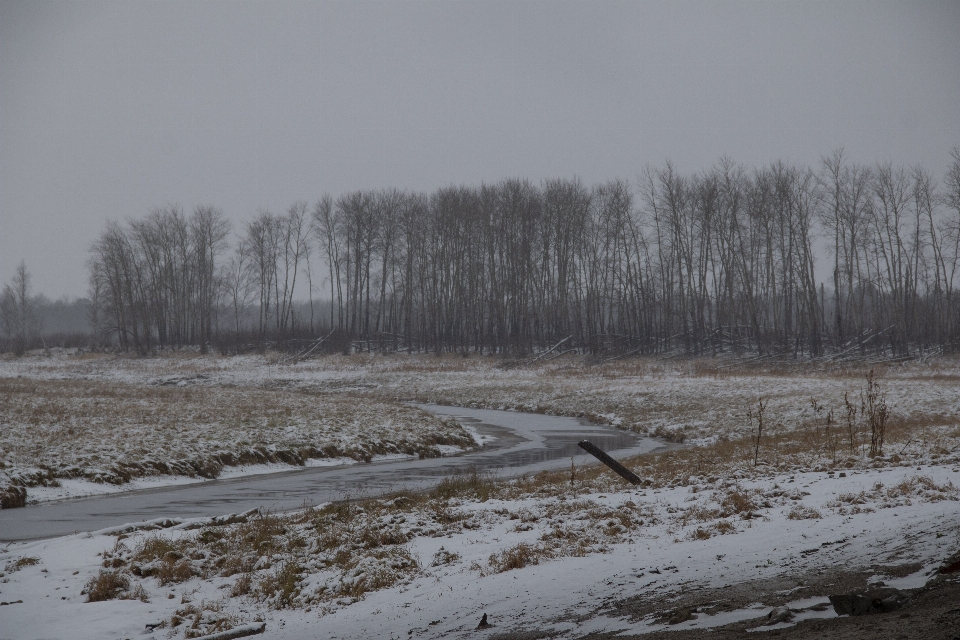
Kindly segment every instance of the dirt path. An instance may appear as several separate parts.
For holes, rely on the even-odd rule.
[[[936,575],[922,588],[898,591],[906,601],[895,611],[852,616],[835,616],[830,606],[823,613],[826,617],[774,624],[761,617],[705,629],[663,630],[640,634],[625,633],[621,630],[599,632],[574,637],[595,639],[674,640],[712,640],[741,639],[756,633],[758,638],[774,637],[786,640],[797,640],[813,638],[835,640],[960,640],[960,574],[954,572],[946,575]],[[694,591],[671,601],[672,612],[694,611],[714,615],[721,612],[747,608],[752,604],[762,603],[767,612],[787,603],[787,597],[774,595],[784,587],[796,583],[800,575],[787,578],[748,582],[721,589]],[[864,593],[883,597],[894,590],[867,584],[873,573],[833,571],[803,576],[806,587],[791,594],[789,600],[826,598],[835,594]],[[638,599],[624,600],[602,608],[604,613],[638,619],[664,608],[663,600]],[[491,634],[488,640],[533,640],[568,635],[528,630]],[[887,574],[909,573],[917,569],[916,564],[884,568]],[[943,564],[948,565],[960,558],[959,553]]]

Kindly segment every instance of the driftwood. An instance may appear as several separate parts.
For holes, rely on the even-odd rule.
[[[643,480],[634,473],[587,440],[582,440],[577,445],[595,457],[619,475],[633,484],[638,485],[643,483]]]
[[[572,335],[563,339],[546,351],[535,357],[523,363],[528,365],[536,362],[540,360],[552,352],[565,343],[573,338]]]
[[[264,622],[257,623],[239,626],[229,630],[203,636],[196,640],[235,640],[233,639],[259,634],[264,632],[266,626]]]

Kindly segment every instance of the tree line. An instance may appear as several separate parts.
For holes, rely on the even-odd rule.
[[[143,218],[109,223],[92,246],[90,264],[91,319],[100,339],[140,353],[186,345],[231,347],[320,338],[339,349],[528,354],[572,350],[599,355],[742,352],[817,357],[832,354],[883,352],[893,356],[960,347],[960,304],[956,292],[960,247],[960,149],[955,147],[947,174],[939,181],[921,167],[857,164],[837,150],[814,168],[778,162],[750,169],[724,158],[706,171],[684,174],[668,163],[644,170],[633,184],[619,179],[588,186],[577,179],[547,180],[538,185],[519,178],[477,186],[448,186],[426,194],[395,189],[361,190],[294,204],[282,214],[262,210],[231,234],[231,225],[220,210],[202,205],[188,215],[175,206],[156,210]]]

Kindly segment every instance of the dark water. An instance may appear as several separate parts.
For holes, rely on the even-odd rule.
[[[259,507],[279,511],[346,498],[374,496],[403,489],[418,490],[426,489],[446,476],[475,469],[502,477],[514,477],[546,470],[569,467],[571,456],[578,465],[596,462],[575,444],[585,438],[616,457],[622,458],[664,447],[662,442],[610,427],[595,425],[578,419],[514,412],[420,405],[425,409],[441,415],[453,416],[480,435],[492,438],[478,451],[456,456],[423,460],[399,460],[329,467],[314,467],[279,473],[258,475],[123,493],[100,497],[65,500],[25,508],[0,511],[0,541],[26,540],[53,537],[163,517],[188,518],[236,513]]]

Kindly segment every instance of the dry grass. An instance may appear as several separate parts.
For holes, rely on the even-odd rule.
[[[328,505],[321,509],[309,509],[292,516],[262,515],[237,524],[202,527],[197,533],[174,535],[156,533],[145,536],[130,553],[120,542],[113,551],[104,553],[104,563],[121,571],[128,570],[140,579],[155,578],[159,586],[186,581],[197,576],[208,579],[239,574],[231,589],[231,595],[251,597],[277,609],[331,601],[338,598],[358,599],[368,592],[388,587],[419,573],[419,563],[403,545],[412,537],[409,529],[390,519],[392,514],[401,513],[400,505],[414,505],[412,500],[398,497],[388,501],[376,500]],[[306,573],[327,575],[328,581],[310,593],[302,593],[301,577]]]
[[[710,530],[698,527],[690,534],[690,538],[694,540],[704,540],[709,539],[712,535]]]
[[[492,556],[483,573],[511,570],[552,558],[602,552],[611,544],[627,541],[636,530],[658,522],[649,508],[643,510],[630,501],[615,509],[586,500],[561,499],[568,486],[553,486],[546,475],[520,482],[498,482],[483,474],[472,473],[449,478],[433,491],[425,494],[400,494],[385,498],[335,503],[286,516],[267,514],[231,525],[208,525],[192,533],[171,534],[162,532],[144,535],[130,551],[125,540],[104,554],[104,564],[122,576],[126,570],[141,579],[156,579],[159,586],[196,577],[207,579],[240,574],[229,588],[234,597],[250,597],[273,608],[306,607],[336,602],[349,603],[361,598],[367,593],[401,584],[422,573],[421,561],[412,555],[407,545],[416,536],[445,536],[468,529],[481,529],[497,522],[515,521],[520,531],[539,527],[543,532],[537,541],[518,544]],[[515,512],[504,510],[472,512],[463,506],[506,497],[535,487],[539,496],[545,491],[560,496]],[[433,556],[432,567],[455,564],[461,556],[443,549]],[[311,575],[310,588],[305,589],[302,577]]]
[[[286,608],[292,605],[300,591],[298,585],[304,569],[295,561],[284,561],[277,568],[274,573],[266,575],[260,582],[258,588],[259,593],[266,598],[272,600],[275,607],[279,609]]]
[[[370,365],[371,377],[383,383],[369,393],[381,398],[402,397],[425,402],[584,417],[600,423],[614,423],[674,442],[695,442],[702,447],[705,439],[744,440],[751,427],[747,412],[761,394],[769,403],[759,455],[761,463],[775,466],[803,454],[803,465],[832,464],[849,453],[841,436],[844,393],[858,401],[871,367],[864,365],[813,364],[796,362],[743,364],[711,359],[663,361],[641,358],[591,365],[582,358],[567,357],[521,369],[497,370],[495,360],[487,358],[457,359],[453,379],[448,363],[438,363],[429,358],[404,358],[402,369],[419,375],[399,375],[388,357]],[[897,453],[911,438],[918,439],[922,426],[958,425],[955,407],[956,393],[949,370],[957,371],[957,360],[944,358],[938,365],[945,370],[932,382],[926,364],[910,363],[894,367],[874,366],[876,376],[882,383],[891,409],[884,448]],[[870,443],[869,424],[857,423],[853,455],[859,456]],[[810,409],[810,398],[818,398],[817,411]]]
[[[841,514],[868,512],[875,509],[865,505],[874,505],[878,508],[889,508],[912,505],[914,501],[934,503],[944,501],[960,501],[960,490],[950,482],[939,486],[928,476],[915,475],[889,487],[877,482],[871,489],[853,493],[848,492],[839,494],[836,499],[828,502],[825,506],[834,509]]]
[[[168,623],[164,623],[161,627],[168,626],[175,628],[185,625],[183,638],[200,638],[216,633],[228,631],[244,622],[238,617],[224,612],[222,603],[217,601],[203,601],[199,605],[187,602],[184,606],[176,610]],[[167,635],[172,638],[174,631]]]
[[[61,401],[53,397],[64,381],[26,381],[11,410],[25,422],[36,413],[40,433],[51,423],[79,444],[97,434],[95,415],[140,426],[148,437],[179,437],[195,451],[224,451],[203,444],[234,433],[248,451],[270,443],[291,443],[285,450],[302,458],[302,437],[325,437],[326,419],[343,432],[395,408],[398,431],[424,429],[420,443],[458,433],[459,426],[438,422],[397,401],[407,399],[582,416],[659,434],[674,441],[693,440],[697,447],[641,456],[622,461],[645,479],[647,492],[688,486],[690,504],[638,506],[629,499],[617,506],[587,496],[614,496],[625,485],[619,477],[600,465],[563,470],[503,482],[477,472],[449,477],[425,494],[405,493],[379,499],[340,502],[286,516],[268,514],[226,526],[206,526],[192,533],[146,535],[132,550],[122,545],[104,554],[104,580],[156,580],[158,585],[232,577],[228,593],[273,607],[329,607],[352,602],[375,590],[402,585],[434,568],[458,564],[463,558],[443,548],[422,564],[409,547],[417,536],[438,537],[497,527],[513,536],[482,565],[472,564],[482,574],[514,570],[558,558],[584,556],[649,535],[645,528],[665,524],[671,537],[701,540],[732,533],[774,506],[789,510],[788,519],[820,518],[821,512],[800,502],[803,492],[777,487],[765,492],[745,489],[739,481],[792,472],[907,465],[935,454],[942,462],[956,461],[960,429],[951,408],[921,406],[928,379],[919,380],[917,371],[878,370],[890,395],[903,400],[886,425],[887,457],[868,458],[869,432],[865,424],[856,425],[852,447],[843,442],[838,422],[845,391],[856,395],[863,379],[861,370],[831,373],[826,381],[769,365],[738,369],[700,362],[619,361],[593,366],[567,356],[532,368],[496,369],[495,358],[363,356],[324,358],[282,374],[294,378],[301,372],[339,368],[338,376],[298,391],[294,382],[275,383],[274,388],[150,387],[138,406],[137,384],[100,392],[101,383],[81,381]],[[915,501],[957,500],[957,489],[917,476],[896,484],[841,496],[826,508],[853,514]],[[746,410],[756,404],[756,389],[769,383],[783,392],[762,394],[771,398],[756,466]],[[384,429],[352,440],[360,460],[379,446],[397,445],[396,430]],[[202,606],[182,609],[173,625],[187,625],[187,635],[200,634]],[[65,418],[83,398],[103,403],[70,422]],[[182,372],[203,376],[207,360],[184,358]],[[100,590],[123,598],[130,588],[106,585]],[[30,394],[38,394],[38,406],[28,410]],[[174,418],[191,421],[181,431]]]
[[[82,593],[86,594],[88,603],[117,599],[136,599],[148,603],[148,594],[141,584],[137,584],[131,591],[129,577],[124,572],[116,571],[100,570],[97,576],[91,578],[86,584]]]
[[[857,423],[850,443],[842,427],[844,393],[858,400],[867,372],[866,366],[775,362],[742,363],[713,359],[662,360],[639,358],[592,364],[586,358],[570,356],[505,370],[494,357],[379,355],[330,356],[294,365],[181,353],[154,359],[115,358],[44,363],[40,361],[23,370],[38,377],[0,378],[0,417],[12,427],[0,435],[0,475],[17,476],[19,485],[55,484],[58,478],[83,477],[100,482],[123,483],[133,477],[161,473],[214,477],[228,464],[275,461],[299,464],[308,457],[348,456],[361,461],[382,453],[404,453],[425,457],[437,455],[436,444],[471,445],[468,436],[456,425],[397,402],[407,400],[584,417],[652,434],[672,442],[692,442],[698,446],[696,460],[681,459],[675,471],[662,461],[653,466],[667,478],[650,478],[657,483],[729,470],[728,460],[748,457],[750,423],[747,413],[759,393],[769,400],[758,463],[777,469],[860,464],[870,441],[869,426]],[[960,430],[955,408],[957,361],[943,357],[930,363],[875,367],[891,406],[883,449],[906,460],[929,452],[926,442],[955,457]],[[77,378],[105,370],[133,382],[105,382]],[[217,378],[226,370],[226,381],[238,380],[238,386],[226,386]]]
[[[475,446],[469,435],[457,424],[395,401],[357,400],[345,394],[318,394],[299,391],[195,385],[186,387],[79,380],[33,380],[26,378],[0,378],[0,420],[6,427],[0,434],[0,482],[6,468],[14,485],[57,485],[57,479],[81,477],[99,483],[122,484],[137,477],[159,474],[217,477],[225,466],[273,462],[302,465],[307,458],[347,457],[365,461],[382,454],[407,454],[423,458],[440,456],[437,445]]]
[[[185,582],[195,575],[190,559],[187,555],[191,549],[181,541],[174,542],[157,535],[151,535],[144,539],[132,554],[125,554],[121,552],[105,553],[104,566],[129,566],[132,574],[139,577],[156,577],[160,586]]]
[[[724,517],[737,514],[748,513],[758,509],[758,505],[755,499],[756,496],[742,490],[737,489],[728,492],[724,494],[720,502]]]
[[[922,498],[929,502],[937,502],[950,499],[960,495],[960,491],[951,483],[937,485],[929,476],[913,476],[885,490],[886,497],[892,499],[903,497],[911,497]]]
[[[532,565],[539,564],[541,558],[549,558],[553,556],[547,548],[540,546],[536,546],[525,543],[520,543],[490,556],[489,565],[494,573],[499,573]]]
[[[450,477],[430,493],[403,493],[383,498],[340,502],[286,516],[267,514],[231,525],[205,526],[194,533],[177,536],[148,535],[130,552],[120,543],[114,551],[104,554],[105,565],[146,577],[145,566],[157,567],[151,576],[163,583],[159,568],[166,563],[184,563],[190,570],[182,575],[209,579],[239,574],[229,589],[233,597],[251,598],[273,608],[330,607],[354,602],[372,591],[401,585],[424,573],[424,568],[407,546],[416,536],[439,536],[507,524],[517,533],[530,532],[531,537],[511,544],[471,567],[482,575],[520,569],[554,559],[602,553],[643,533],[643,528],[664,524],[688,528],[683,534],[668,528],[669,534],[698,541],[738,532],[734,520],[762,517],[763,510],[778,506],[790,506],[789,519],[813,519],[823,517],[817,509],[797,503],[805,495],[799,489],[787,490],[776,485],[766,492],[741,487],[736,479],[770,473],[767,467],[754,468],[747,455],[724,460],[722,451],[739,451],[740,443],[723,442],[699,451],[683,450],[660,456],[642,456],[631,462],[651,479],[649,489],[686,486],[696,503],[683,510],[649,503],[639,506],[630,499],[615,507],[579,497],[585,493],[614,495],[623,482],[600,467],[582,468],[572,488],[567,470],[502,482],[478,473]],[[841,495],[835,507],[850,513],[866,512],[900,500],[956,500],[958,491],[951,485],[938,485],[925,476],[917,476],[888,487],[877,485],[869,493]],[[428,566],[439,567],[459,563],[460,556],[441,547]],[[702,474],[694,477],[689,471],[698,463]],[[480,507],[489,502],[517,507]]]
[[[33,556],[24,556],[15,560],[9,561],[4,565],[4,573],[12,573],[20,570],[28,566],[33,566],[40,563],[40,558]]]
[[[795,505],[787,515],[787,519],[794,520],[818,519],[822,518],[822,514],[814,508],[803,505]]]
[[[459,561],[461,558],[460,554],[447,550],[442,546],[434,556],[430,566],[436,567],[453,564]]]
[[[693,533],[695,539],[706,539],[712,535],[717,534],[733,533],[737,529],[727,519],[737,515],[744,519],[751,519],[762,506],[759,500],[758,490],[751,492],[737,488],[714,492],[708,504],[695,504],[682,512],[677,519],[682,526],[686,526],[692,523],[702,524],[707,523],[708,527],[698,527]],[[706,506],[711,503],[717,507]]]
[[[479,473],[475,468],[470,474],[457,474],[444,479],[430,492],[430,496],[435,499],[442,500],[453,498],[473,498],[483,502],[488,500],[493,493],[496,485],[491,475]]]

